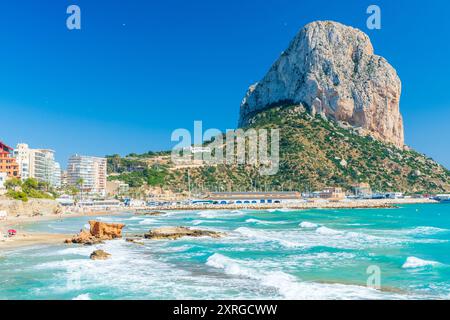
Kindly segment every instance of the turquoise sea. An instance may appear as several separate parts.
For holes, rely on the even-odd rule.
[[[92,247],[72,245],[44,245],[0,252],[0,299],[450,299],[450,204],[431,205],[405,205],[397,209],[334,210],[281,210],[259,211],[244,210],[222,211],[170,212],[156,217],[134,216],[130,213],[94,218],[68,218],[61,221],[47,221],[24,226],[29,231],[75,234],[92,219],[126,224],[125,234],[142,234],[152,228],[164,226],[189,226],[226,232],[228,236],[221,239],[200,238],[171,241],[159,241],[145,240],[144,246],[119,240]],[[380,269],[381,291],[366,287],[368,277],[367,270],[371,265]],[[93,262],[88,256],[95,249],[102,249],[112,254],[111,260]]]

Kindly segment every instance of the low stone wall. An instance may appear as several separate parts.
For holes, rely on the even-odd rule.
[[[23,202],[19,200],[0,199],[0,210],[6,211],[9,217],[14,217],[18,215],[23,216],[32,216],[37,213],[44,215],[52,215],[56,213],[59,207],[59,203],[54,200],[44,199],[31,199],[27,202]]]

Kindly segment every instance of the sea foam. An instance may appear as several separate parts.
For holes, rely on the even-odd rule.
[[[322,226],[317,229],[316,232],[317,233],[321,235],[339,235],[343,233],[340,231],[325,227]]]
[[[239,261],[225,256],[221,254],[215,253],[207,259],[206,265],[214,268],[223,270],[225,274],[232,276],[238,276],[258,281],[263,286],[276,289],[282,299],[301,299],[309,300],[332,299],[380,299],[389,295],[379,291],[360,286],[337,284],[326,284],[299,282],[297,278],[291,275],[281,271],[263,271],[247,266],[244,261]]]
[[[76,297],[71,300],[91,300],[90,295],[88,294],[81,294]]]
[[[405,263],[403,264],[402,268],[408,269],[419,268],[430,267],[434,267],[439,265],[439,262],[427,260],[419,259],[421,258],[414,257],[410,256],[412,257],[408,257]]]
[[[311,229],[318,228],[318,225],[317,224],[305,221],[303,223],[302,221],[299,225],[300,228]]]
[[[287,237],[283,235],[277,236],[278,232],[273,232],[253,229],[244,227],[240,227],[235,230],[234,231],[248,238],[252,238],[259,241],[263,241],[276,242],[285,247],[292,248],[300,247],[304,247],[304,244],[297,241],[287,240]]]

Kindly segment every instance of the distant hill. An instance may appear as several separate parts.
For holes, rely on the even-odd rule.
[[[250,117],[248,128],[280,128],[280,170],[275,176],[260,176],[257,167],[246,165],[193,166],[188,170],[193,191],[242,190],[319,190],[327,186],[341,186],[349,191],[355,183],[368,182],[376,191],[399,191],[411,193],[437,193],[450,191],[450,172],[430,158],[413,150],[403,150],[391,144],[381,142],[370,136],[361,136],[357,129],[343,127],[337,122],[325,119],[318,115],[312,117],[304,106],[276,106]],[[152,155],[118,158],[109,157],[110,171],[123,172],[113,178],[131,182],[136,186],[148,183],[152,186],[161,186],[166,189],[179,192],[188,191],[188,176],[186,168],[177,168],[170,160],[170,153],[164,153],[157,155]],[[118,164],[119,170],[112,170],[114,160]]]

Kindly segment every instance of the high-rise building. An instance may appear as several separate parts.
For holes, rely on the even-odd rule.
[[[51,184],[58,188],[60,188],[62,185],[62,173],[60,164],[58,162],[54,162],[52,181],[52,183]]]
[[[12,158],[13,150],[13,149],[2,142],[0,140],[0,172],[6,173],[8,177],[15,177],[19,178],[20,176],[19,170],[19,166],[16,161],[16,160],[13,156]]]
[[[19,166],[19,171],[21,179],[24,180],[29,179],[32,174],[32,170],[33,168],[31,166],[33,162],[31,158],[31,152],[29,146],[26,144],[22,143],[17,145],[16,149],[14,151],[14,156]]]
[[[105,196],[106,194],[107,162],[106,158],[93,157],[89,156],[74,155],[70,157],[67,170],[67,181],[69,185],[80,187],[79,186],[80,181],[82,181],[81,188],[82,192],[87,194]]]
[[[27,144],[19,143],[14,151],[14,155],[18,163],[21,177],[24,181],[28,178],[34,178],[40,182],[45,182],[49,184],[53,187],[59,188],[61,185],[61,169],[59,163],[55,161],[54,151],[49,149],[31,149]]]
[[[7,179],[7,173],[5,172],[0,172],[0,195],[4,194],[6,192],[5,183]]]

